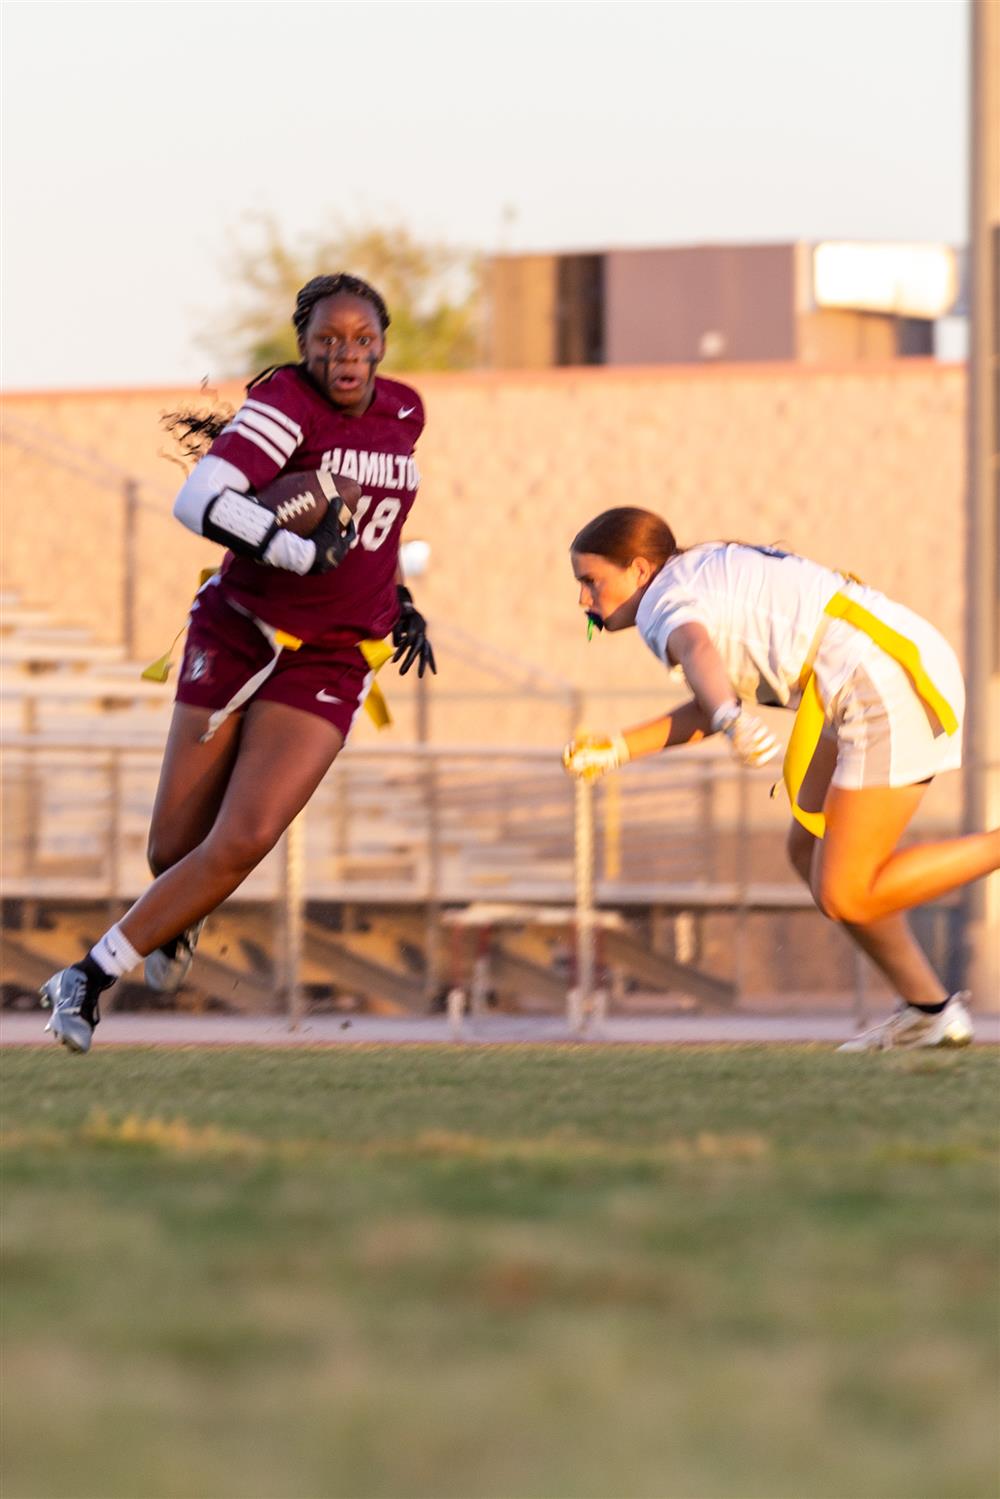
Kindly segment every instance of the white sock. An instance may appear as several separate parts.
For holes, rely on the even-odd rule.
[[[124,975],[142,961],[142,957],[133,947],[116,924],[109,929],[91,949],[89,955],[93,960],[109,977],[117,979]]]

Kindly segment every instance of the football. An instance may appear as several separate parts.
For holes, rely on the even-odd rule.
[[[286,472],[256,492],[256,500],[274,513],[280,527],[302,537],[309,537],[326,515],[330,502],[339,497],[352,515],[361,496],[361,486],[353,479],[335,476],[326,471]]]

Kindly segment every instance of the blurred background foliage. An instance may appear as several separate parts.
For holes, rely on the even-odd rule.
[[[226,258],[234,299],[203,338],[204,348],[223,361],[230,376],[248,376],[270,365],[297,361],[299,356],[291,316],[298,290],[314,276],[345,271],[369,281],[383,295],[391,315],[385,371],[466,369],[481,362],[482,265],[478,257],[442,243],[419,240],[401,223],[368,221],[355,226],[333,225],[310,239],[292,238],[270,215],[259,215],[246,219],[234,233]]]

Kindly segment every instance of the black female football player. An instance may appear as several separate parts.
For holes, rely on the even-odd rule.
[[[155,879],[141,897],[78,963],[54,975],[41,987],[42,1000],[53,1007],[48,1029],[72,1052],[88,1052],[99,1017],[99,995],[144,958],[146,982],[158,991],[176,991],[188,970],[202,922],[263,859],[311,797],[340,751],[375,674],[366,647],[390,634],[401,671],[436,669],[425,623],[405,585],[399,563],[400,535],[419,485],[414,449],[424,424],[422,401],[410,386],[377,376],[390,318],[377,290],[356,277],[341,274],[316,277],[299,291],[293,317],[301,360],[258,376],[231,421],[206,425],[212,441],[176,497],[174,513],[186,526],[226,547],[225,560],[194,601],[149,836],[149,861]],[[354,515],[347,521],[334,505],[318,531],[308,540],[276,527],[273,515],[252,496],[284,471],[329,473]]]

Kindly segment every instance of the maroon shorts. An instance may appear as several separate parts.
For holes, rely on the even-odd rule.
[[[177,702],[214,711],[225,708],[254,674],[266,667],[274,656],[274,648],[251,618],[228,602],[221,586],[212,584],[202,588],[192,608],[176,695]],[[345,738],[370,685],[371,671],[357,645],[303,644],[298,650],[282,649],[270,674],[240,709],[255,701],[279,702],[316,715],[334,725]]]

